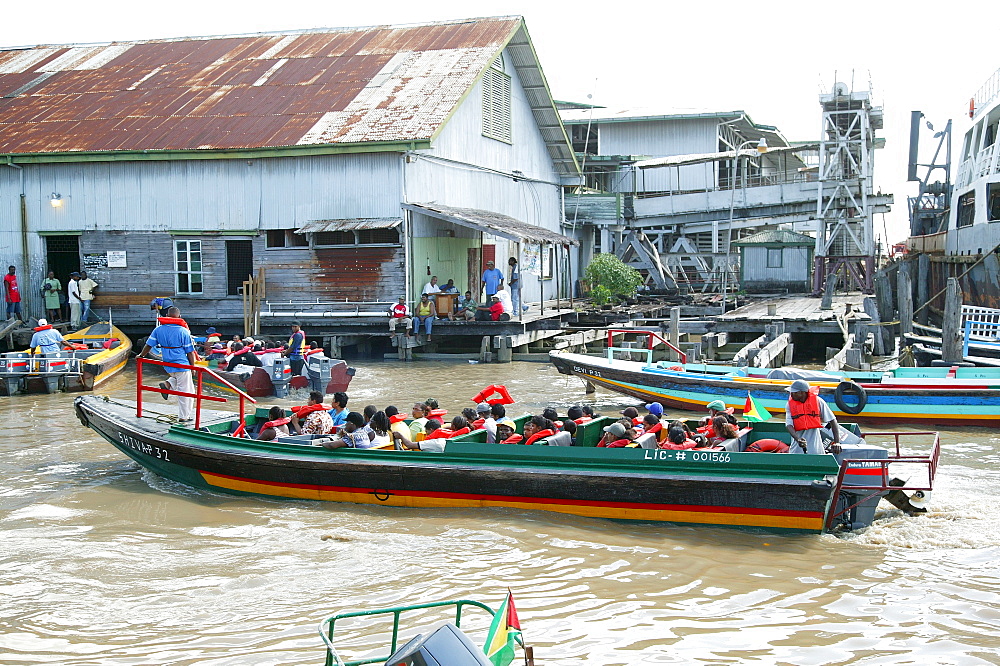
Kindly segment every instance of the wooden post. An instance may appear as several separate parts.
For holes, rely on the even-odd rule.
[[[874,340],[874,350],[876,355],[885,357],[887,349],[891,343],[886,337],[886,327],[880,326],[873,326]],[[870,316],[872,323],[876,324],[881,323],[879,312],[874,298],[870,296],[863,298],[863,311]]]
[[[912,285],[909,271],[901,269],[898,271],[897,280],[897,295],[899,306],[900,336],[903,337],[908,333],[912,332],[913,318]]]
[[[888,273],[884,270],[876,273],[875,281],[876,299],[876,303],[880,319],[880,321],[885,322],[893,321],[895,312],[893,303],[891,283]],[[889,339],[893,339],[897,334],[898,328],[894,326],[890,327],[886,327]]]
[[[945,305],[942,324],[942,360],[947,363],[956,363],[962,361],[963,341],[963,332],[961,326],[961,316],[962,296],[958,278],[948,278],[946,290]]]
[[[820,308],[822,310],[832,310],[833,299],[836,288],[837,279],[837,274],[835,273],[828,276],[825,285]]]
[[[917,300],[917,305],[921,308],[917,314],[917,322],[923,325],[927,325],[930,307],[926,305],[929,298],[929,286],[931,279],[930,256],[922,253],[918,255]]]
[[[670,343],[679,349],[680,345],[680,334],[679,330],[680,318],[680,307],[672,307],[670,310],[670,320],[669,339]],[[676,352],[671,352],[670,358],[675,361],[679,361],[680,359]]]

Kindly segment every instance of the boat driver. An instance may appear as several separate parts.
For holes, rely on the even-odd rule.
[[[839,424],[826,402],[818,397],[819,388],[810,386],[805,380],[794,380],[787,389],[789,393],[785,423],[792,440],[789,453],[800,453],[821,454],[825,453],[821,430],[826,425],[832,433],[833,440],[828,448],[829,452],[836,454],[841,452],[839,441]]]
[[[34,328],[34,332],[31,339],[29,347],[33,354],[37,348],[40,353],[55,353],[59,351],[61,346],[67,349],[72,349],[72,345],[65,341],[61,333],[50,325],[45,318],[38,319],[38,326]]]

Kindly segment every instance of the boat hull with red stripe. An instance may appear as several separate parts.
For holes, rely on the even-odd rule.
[[[144,405],[144,418],[136,418],[134,404],[85,396],[75,401],[78,418],[123,453],[160,476],[202,489],[241,494],[417,508],[497,507],[550,511],[587,517],[755,528],[784,531],[821,532],[834,495],[834,482],[839,466],[833,456],[776,456],[748,453],[678,451],[582,447],[506,446],[450,441],[443,452],[335,449],[276,442],[258,442],[170,423]],[[202,417],[206,428],[218,430],[231,416]]]

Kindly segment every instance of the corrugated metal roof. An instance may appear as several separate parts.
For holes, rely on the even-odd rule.
[[[735,156],[735,150],[721,152],[670,156],[637,161],[634,166],[641,169],[680,166],[719,161],[732,160]],[[817,149],[820,144],[801,144],[792,147],[783,146],[767,149],[766,154],[792,153]],[[762,154],[754,148],[740,150],[740,157],[758,157]]]
[[[538,226],[529,224],[503,214],[475,209],[454,207],[426,203],[424,204],[403,204],[404,208],[455,224],[478,230],[493,235],[520,242],[548,243],[577,246],[580,242],[575,239]]]
[[[337,231],[352,231],[395,228],[403,221],[399,218],[355,218],[353,219],[344,219],[313,221],[296,230],[296,233],[317,233]]]
[[[363,142],[430,140],[494,57],[523,26],[521,17],[500,17],[423,25],[314,30],[290,33],[127,42],[96,45],[45,46],[0,50],[0,154],[75,152],[220,149],[225,150]]]
[[[802,246],[811,246],[815,244],[815,238],[807,235],[783,229],[773,229],[759,232],[735,242],[732,244],[737,246],[750,245],[779,244],[783,245]]]

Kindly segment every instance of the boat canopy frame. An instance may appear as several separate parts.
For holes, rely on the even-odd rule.
[[[464,606],[472,606],[487,611],[491,617],[497,612],[484,603],[467,599],[458,599],[449,601],[433,602],[362,611],[350,611],[339,613],[324,619],[318,624],[318,631],[327,648],[325,666],[360,666],[373,663],[384,663],[390,656],[396,652],[398,645],[400,615],[405,612],[450,606],[455,606],[455,626],[461,628],[462,611]],[[347,618],[366,617],[393,614],[393,622],[390,652],[382,656],[344,662],[337,652],[333,643],[336,622]]]
[[[645,351],[646,355],[646,367],[652,366],[652,353],[657,341],[665,345],[670,349],[677,353],[680,359],[680,363],[687,364],[687,354],[654,331],[630,329],[617,329],[613,328],[607,330],[607,356],[609,363],[613,363],[614,359],[614,352],[628,352]],[[647,343],[645,350],[623,347],[614,347],[613,338],[615,334],[633,334],[646,337]]]

